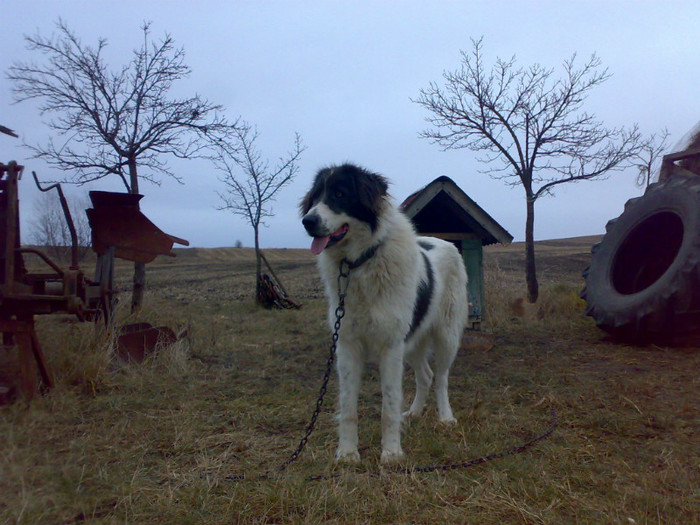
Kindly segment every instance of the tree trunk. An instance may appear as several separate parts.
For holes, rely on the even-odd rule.
[[[142,306],[145,288],[146,278],[146,265],[142,262],[135,262],[134,265],[133,286],[132,295],[131,312],[133,313],[139,310]]]
[[[258,227],[256,225],[254,228],[254,241],[256,260],[256,285],[255,289],[256,297],[256,301],[260,304],[261,294],[260,296],[261,288],[261,284],[262,262],[260,252]]]
[[[144,262],[134,262],[134,269],[131,308],[132,313],[139,311],[142,305],[145,290],[146,276],[146,267]],[[130,184],[130,194],[138,194],[139,190],[137,167],[135,158],[128,161]]]
[[[535,303],[538,298],[538,283],[536,273],[534,238],[534,208],[535,200],[531,192],[527,192],[526,199],[527,204],[525,240],[526,252],[526,279],[528,294],[528,302]]]

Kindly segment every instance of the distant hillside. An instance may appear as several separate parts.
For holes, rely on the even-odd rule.
[[[224,247],[220,248],[174,248],[175,258],[160,256],[147,266],[208,262],[215,263],[223,263],[230,262],[240,266],[248,263],[252,264],[255,260],[255,253],[253,248],[243,248]],[[586,258],[590,256],[591,247],[603,237],[599,235],[571,238],[536,241],[536,251],[538,258],[561,257],[571,257]],[[266,257],[271,264],[289,262],[301,264],[314,262],[315,256],[307,249],[294,249],[274,248],[262,250]],[[495,245],[485,247],[485,254],[487,261],[491,259],[504,260],[512,258],[514,263],[524,256],[524,242],[516,242],[507,246]],[[27,255],[24,263],[35,271],[44,265],[36,257]],[[83,270],[91,269],[94,265],[95,256],[90,249],[87,255],[81,264]],[[66,262],[58,261],[59,265],[67,266],[68,256]],[[117,261],[120,265],[128,263],[125,261]],[[32,247],[38,249],[43,251],[43,247]]]
[[[187,260],[205,260],[215,262],[234,261],[236,262],[255,261],[255,250],[252,248],[224,248],[178,248],[173,250],[178,259]],[[272,249],[263,249],[263,253],[270,263],[274,261],[285,261],[303,259],[313,260],[314,257],[310,250],[304,249],[293,249],[276,248]]]
[[[215,262],[224,262],[229,261],[237,263],[254,262],[255,258],[254,248],[178,248],[173,250],[180,262],[208,261]],[[589,257],[592,245],[600,241],[601,235],[537,241],[536,246],[536,253],[541,257],[574,256]],[[271,264],[275,262],[312,262],[316,257],[307,249],[286,249],[275,248],[262,250]],[[499,259],[510,256],[517,258],[524,255],[524,242],[516,242],[507,246],[493,245],[485,248],[485,254]],[[152,264],[165,263],[173,260],[167,257],[160,257]]]
[[[556,253],[563,254],[586,253],[590,254],[591,247],[602,239],[602,235],[595,235],[593,236],[587,236],[559,239],[535,241],[535,247],[536,253]],[[485,248],[486,252],[499,253],[512,253],[525,252],[525,242],[515,242],[507,246],[493,245]]]
[[[567,280],[582,281],[582,272],[590,262],[592,246],[601,241],[602,235],[561,239],[536,241],[535,248],[537,277],[541,282]],[[525,262],[525,242],[517,242],[507,246],[495,245],[486,247],[484,251],[484,263],[486,267],[496,267],[508,272],[520,272],[524,274]]]

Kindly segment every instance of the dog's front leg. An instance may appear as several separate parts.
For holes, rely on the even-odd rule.
[[[338,425],[339,444],[336,453],[336,461],[355,463],[360,462],[360,456],[358,450],[358,413],[357,408],[363,365],[361,353],[355,349],[339,345],[337,353],[337,368],[339,379],[339,402]]]
[[[380,377],[382,392],[382,451],[380,461],[384,464],[395,463],[403,459],[404,455],[401,447],[400,438],[402,394],[403,356],[404,350],[401,344],[386,350],[382,355],[380,362]]]

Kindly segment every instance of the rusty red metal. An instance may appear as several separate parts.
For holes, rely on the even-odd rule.
[[[90,196],[93,208],[87,210],[92,232],[92,242],[94,251],[99,254],[104,254],[108,247],[114,247],[115,251],[114,256],[120,258],[128,260],[147,263],[153,261],[157,255],[167,255],[174,256],[171,251],[174,243],[188,246],[189,242],[165,233],[152,223],[139,209],[139,202],[143,195],[95,191],[91,191]]]
[[[148,323],[135,323],[121,327],[119,337],[118,335],[116,353],[123,360],[129,362],[142,362],[147,356],[155,351],[160,347],[166,347],[176,342],[177,338],[173,330],[166,326],[154,327]]]
[[[113,279],[113,257],[142,262],[151,262],[158,254],[171,255],[173,243],[188,245],[187,241],[166,234],[159,229],[139,211],[138,202],[142,196],[107,192],[91,192],[93,209],[87,210],[93,234],[93,248],[98,254],[94,280],[88,279],[78,266],[75,234],[73,236],[71,269],[64,270],[41,251],[20,247],[20,234],[18,184],[24,168],[15,162],[5,165],[0,162],[0,331],[3,343],[0,349],[16,353],[19,386],[0,384],[0,403],[14,398],[16,389],[26,399],[31,399],[38,390],[51,388],[53,384],[34,326],[34,315],[60,313],[74,314],[80,321],[104,319],[107,324],[111,323],[114,300]],[[142,360],[149,348],[153,348],[160,342],[174,342],[174,333],[165,327],[155,328],[149,326],[124,332],[119,339],[124,353],[136,361]],[[46,273],[29,273],[25,268],[23,255],[35,255],[47,265]],[[68,222],[72,226],[72,219],[59,185],[43,189],[34,173],[37,185],[43,192],[56,187]]]
[[[0,330],[3,340],[3,346],[9,351],[17,351],[16,360],[19,366],[20,384],[22,394],[29,400],[39,388],[37,375],[37,371],[45,388],[51,388],[53,383],[43,356],[34,327],[34,314],[40,312],[50,313],[63,308],[69,310],[79,306],[69,298],[62,301],[60,297],[47,294],[46,283],[50,278],[62,279],[54,266],[49,277],[29,276],[25,269],[19,243],[20,237],[18,183],[24,168],[11,161],[7,166],[0,164]]]

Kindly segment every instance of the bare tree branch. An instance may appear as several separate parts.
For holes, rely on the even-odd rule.
[[[255,144],[259,136],[257,129],[242,120],[234,130],[232,141],[221,146],[214,160],[216,168],[221,172],[220,180],[224,185],[224,191],[217,192],[223,204],[217,209],[226,210],[243,217],[253,227],[257,265],[256,293],[260,282],[261,272],[261,260],[259,238],[260,225],[264,225],[264,218],[273,216],[272,204],[280,191],[294,179],[298,170],[298,161],[305,148],[298,133],[295,134],[294,147],[284,156],[279,158],[278,163],[272,168]]]
[[[246,122],[241,122],[234,132],[235,144],[229,144],[227,148],[221,149],[215,159],[215,165],[222,175],[220,179],[224,184],[227,191],[218,193],[223,203],[218,209],[228,210],[247,219],[253,228],[257,228],[265,217],[273,216],[272,208],[268,205],[274,201],[279,191],[292,181],[298,171],[298,159],[305,149],[298,134],[296,134],[293,149],[285,156],[279,158],[277,165],[271,167],[268,160],[263,160],[261,152],[256,145],[259,135],[257,130]]]
[[[111,175],[119,176],[128,191],[137,192],[139,179],[158,184],[162,174],[182,182],[170,169],[163,156],[171,155],[180,158],[190,158],[207,155],[212,144],[227,140],[235,123],[231,124],[221,115],[222,107],[209,102],[198,95],[183,99],[169,99],[168,94],[174,83],[189,76],[191,71],[184,61],[184,50],[176,47],[171,36],[167,34],[159,41],[153,41],[150,32],[150,22],[142,26],[143,42],[139,48],[134,50],[130,61],[116,70],[110,70],[102,57],[108,41],[100,39],[95,47],[84,45],[63,21],[57,23],[58,33],[49,37],[38,35],[25,37],[28,49],[42,56],[43,63],[18,62],[9,68],[8,79],[12,81],[15,103],[38,99],[38,108],[50,129],[57,133],[44,145],[27,145],[35,158],[42,158],[52,167],[72,174],[65,182],[84,184]]]
[[[662,159],[667,150],[668,146],[667,142],[670,136],[668,129],[664,128],[658,135],[654,133],[644,140],[638,153],[631,158],[631,164],[638,169],[638,175],[635,182],[638,187],[645,188],[651,184],[653,175],[659,171]]]
[[[529,297],[533,302],[538,295],[534,263],[534,202],[544,195],[551,195],[556,185],[604,177],[614,171],[624,169],[640,151],[641,138],[636,125],[630,129],[605,127],[595,116],[583,111],[583,105],[591,90],[609,79],[611,75],[595,54],[580,67],[576,55],[563,62],[563,73],[557,78],[552,70],[535,63],[527,68],[517,68],[515,58],[504,60],[497,58],[490,70],[484,65],[483,39],[473,40],[471,53],[461,52],[461,64],[455,71],[444,72],[442,85],[432,82],[413,101],[429,111],[426,121],[431,125],[419,135],[447,150],[465,148],[478,152],[478,160],[489,166],[485,173],[510,185],[523,185],[527,206],[526,237]]]
[[[118,176],[129,193],[138,193],[140,180],[159,184],[161,175],[183,182],[168,166],[167,157],[187,158],[212,156],[212,149],[228,141],[237,124],[228,122],[222,115],[223,108],[197,95],[187,98],[170,98],[169,93],[175,83],[189,76],[191,71],[184,61],[185,55],[183,48],[176,48],[172,37],[166,33],[159,41],[151,38],[150,23],[142,24],[142,44],[134,50],[129,61],[119,68],[111,69],[103,58],[107,41],[100,38],[94,47],[83,44],[65,22],[59,19],[56,34],[46,37],[39,34],[25,37],[28,49],[41,58],[41,62],[15,62],[6,77],[13,83],[12,91],[16,103],[35,100],[47,126],[55,133],[45,144],[26,145],[35,157],[42,159],[55,169],[69,174],[58,182],[85,184],[110,176]],[[145,269],[143,263],[136,263],[132,309],[140,307],[145,283]]]
[[[42,194],[33,204],[32,220],[29,224],[29,238],[31,242],[46,249],[51,256],[58,260],[69,258],[70,250],[66,249],[72,245],[71,233],[62,208],[56,194],[52,192]],[[68,196],[68,203],[71,210],[71,215],[77,236],[79,259],[83,258],[89,250],[91,245],[91,230],[87,216],[83,211],[92,205],[87,194],[77,196]]]

